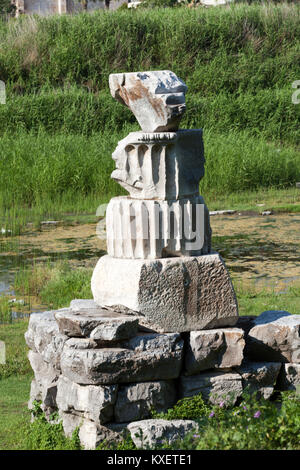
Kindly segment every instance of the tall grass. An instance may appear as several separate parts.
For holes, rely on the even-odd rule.
[[[108,88],[108,75],[113,72],[154,69],[171,69],[186,81],[189,88],[187,96],[187,112],[182,121],[182,128],[204,128],[206,160],[206,174],[200,186],[204,195],[222,195],[261,188],[280,188],[292,186],[300,177],[300,106],[292,104],[292,82],[300,78],[300,5],[283,3],[263,5],[237,5],[229,8],[191,9],[186,8],[84,13],[76,16],[26,17],[0,24],[0,78],[7,83],[7,104],[0,106],[0,214],[10,216],[13,207],[40,207],[42,212],[67,204],[70,209],[103,202],[122,191],[109,177],[114,165],[110,156],[118,141],[138,126],[132,113],[111,98]]]
[[[125,125],[136,123],[134,115],[126,108],[112,99],[108,91],[102,91],[98,93],[92,93],[82,88],[73,86],[68,88],[54,88],[44,87],[38,92],[17,96],[8,87],[8,96],[6,106],[0,106],[0,133],[26,131],[38,133],[41,129],[51,134],[59,133],[90,135],[109,129],[120,133]],[[181,122],[181,128],[201,128],[208,129],[212,128],[218,132],[226,133],[232,130],[246,130],[253,136],[258,135],[266,139],[289,144],[297,147],[300,142],[300,106],[295,106],[291,100],[292,90],[289,82],[283,89],[267,89],[259,90],[255,93],[249,91],[238,94],[229,94],[224,89],[209,96],[204,96],[200,93],[188,93],[186,97],[187,111]]]
[[[17,135],[4,135],[0,141],[0,178],[1,182],[0,205],[4,208],[21,205],[39,205],[46,201],[58,201],[62,198],[76,199],[94,193],[94,201],[100,203],[109,200],[110,197],[125,193],[118,184],[109,178],[115,164],[111,157],[111,153],[122,135],[105,130],[101,133],[90,137],[58,134],[51,136],[43,132],[35,136],[21,132]],[[282,187],[290,185],[300,178],[300,155],[291,148],[282,148],[262,139],[252,137],[246,132],[232,132],[228,135],[218,134],[211,129],[204,133],[206,162],[206,173],[200,185],[202,194],[206,195],[211,193],[220,194],[271,186]],[[130,127],[126,128],[125,134],[129,133]],[[96,211],[96,206],[88,212]]]
[[[95,91],[107,88],[108,75],[113,72],[155,68],[174,70],[187,81],[191,93],[200,93],[206,95],[218,93],[222,89],[231,93],[246,90],[256,93],[258,89],[282,87],[298,78],[300,10],[298,5],[275,5],[263,6],[239,5],[223,9],[168,9],[106,12],[100,11],[90,14],[45,18],[25,18],[0,25],[0,58],[2,79],[17,84],[28,92],[45,84],[59,85],[77,83]]]

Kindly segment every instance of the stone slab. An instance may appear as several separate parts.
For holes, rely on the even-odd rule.
[[[192,257],[165,258],[157,260],[135,260],[117,259],[106,256],[101,257],[94,270],[91,282],[91,286],[95,302],[100,306],[117,310],[121,306],[141,316],[140,323],[150,327],[159,332],[181,332],[230,326],[234,326],[238,319],[238,310],[236,298],[230,278],[223,261],[219,254],[214,254]]]
[[[235,372],[224,372],[217,371],[213,372],[204,372],[198,375],[188,377],[182,376],[180,380],[181,398],[190,397],[201,393],[203,399],[217,405],[224,401],[224,405],[235,404],[237,400],[242,394],[243,390],[242,383],[242,379],[241,375]]]
[[[255,393],[258,399],[263,398],[268,399],[272,396],[281,367],[281,362],[253,362],[247,361],[241,366],[235,370],[240,374],[241,374],[242,378],[243,389],[249,391],[247,392],[251,394]]]
[[[60,416],[62,421],[64,431],[67,437],[72,437],[73,432],[79,427],[79,438],[80,442],[84,449],[89,450],[94,450],[102,441],[111,442],[115,443],[122,439],[119,431],[115,431],[109,424],[105,425],[99,425],[93,421],[92,421],[81,416],[70,413],[60,412]]]
[[[130,423],[127,427],[137,448],[148,449],[146,448],[152,449],[163,444],[174,444],[178,440],[184,438],[187,433],[198,430],[198,425],[195,421],[189,420],[173,420],[151,419]]]
[[[25,340],[29,348],[33,351],[39,353],[46,362],[50,363],[58,369],[60,366],[60,356],[65,342],[68,338],[67,336],[60,333],[57,323],[55,319],[55,314],[59,312],[67,312],[69,309],[59,309],[61,310],[38,313],[32,313],[30,316],[28,328],[25,334]]]
[[[151,415],[152,408],[158,412],[166,411],[176,403],[176,387],[174,381],[158,381],[156,382],[146,382],[119,386],[118,395],[115,407],[115,420],[120,423],[125,422],[129,422],[149,418]]]
[[[61,411],[80,415],[100,425],[113,420],[114,412],[114,407],[117,397],[118,385],[107,385],[103,386],[99,385],[79,385],[71,381],[67,377],[61,376],[60,377],[57,384],[57,394],[56,399],[57,405]]]
[[[219,369],[235,367],[241,365],[243,358],[243,352],[245,344],[243,329],[233,328],[221,328],[219,329],[196,331],[191,331],[187,346],[187,350],[185,356],[185,375],[192,375],[197,374],[202,371],[217,368]]]
[[[252,360],[263,361],[291,363],[300,363],[300,315],[292,315],[288,312],[284,311],[265,311],[254,320],[254,326],[249,332],[247,339],[247,353]]]
[[[122,343],[119,348],[96,348],[86,347],[87,340],[72,338],[66,342],[61,359],[61,366],[63,375],[67,377],[72,381],[79,384],[110,384],[140,382],[160,380],[167,380],[177,378],[180,373],[182,363],[183,347],[183,342],[179,334],[144,334],[140,333],[135,337]]]
[[[95,340],[102,341],[117,341],[127,339],[136,335],[138,330],[138,318],[130,315],[126,316],[107,310],[102,309],[96,313],[87,311],[67,311],[57,312],[55,316],[60,332],[69,337],[90,337]]]

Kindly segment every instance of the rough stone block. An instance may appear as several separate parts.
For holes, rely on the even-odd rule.
[[[119,388],[118,395],[115,407],[115,418],[116,422],[130,422],[147,418],[151,416],[151,409],[154,409],[159,412],[166,411],[175,404],[176,398],[176,388],[174,382],[170,381],[158,381],[156,382],[148,382],[125,385],[120,385]]]
[[[185,357],[185,375],[193,375],[205,370],[216,368],[229,368],[241,365],[243,358],[243,352],[245,344],[243,330],[236,328],[223,328],[219,329],[198,331],[191,331],[187,346],[187,351]]]
[[[186,109],[185,102],[185,94],[187,90],[186,84],[171,71],[165,70],[163,71],[153,71],[111,74],[109,77],[109,85],[112,96],[131,110],[135,116],[144,132],[153,132],[177,130],[181,119]]]
[[[189,420],[175,420],[151,419],[130,423],[127,427],[130,432],[132,439],[137,447],[138,448],[154,448],[162,444],[173,444],[178,440],[184,438],[187,433],[198,430],[198,425],[195,421]]]
[[[292,315],[288,312],[284,311],[265,311],[254,320],[254,326],[249,332],[247,339],[247,353],[251,359],[259,361],[265,361],[291,363],[300,363],[300,315]]]
[[[104,426],[102,425],[98,425],[94,422],[81,416],[70,413],[60,412],[60,418],[61,416],[64,431],[67,437],[71,437],[75,429],[79,427],[79,439],[82,446],[87,450],[92,450],[96,448],[102,441],[111,442],[115,442],[121,439],[120,433],[116,431],[108,425]]]
[[[57,386],[57,394],[56,399],[57,405],[61,411],[80,415],[100,425],[113,420],[114,411],[114,407],[117,397],[118,385],[107,385],[103,386],[99,385],[88,385],[82,386],[70,381],[67,377],[61,376],[58,381]]]
[[[86,348],[86,340],[73,338],[66,342],[61,359],[61,366],[63,375],[67,377],[73,382],[81,384],[112,384],[174,379],[178,377],[181,369],[183,349],[183,342],[178,334],[139,334],[139,335],[122,343],[121,347],[115,348],[108,348],[94,349],[90,347]],[[82,344],[85,349],[80,349]]]
[[[282,391],[289,390],[296,390],[300,391],[300,364],[294,363],[287,363],[282,365],[281,371],[280,371],[277,384],[277,389]]]
[[[55,318],[55,314],[58,312],[65,312],[69,309],[59,309],[61,310],[38,313],[31,313],[27,332],[25,334],[25,340],[29,348],[33,351],[39,353],[46,362],[50,363],[58,369],[60,366],[60,357],[63,346],[68,337],[60,333]]]
[[[281,363],[275,362],[259,362],[255,363],[247,362],[235,370],[240,374],[241,374],[242,378],[243,389],[246,389],[250,393],[256,393],[257,398],[269,399],[273,393],[279,372],[281,368]]]
[[[100,258],[93,273],[91,285],[95,302],[99,305],[117,310],[121,306],[137,313],[142,317],[139,322],[161,332],[180,332],[228,326],[234,326],[238,319],[237,301],[230,278],[222,259],[219,254],[215,254],[192,257],[167,258],[156,260],[135,260],[117,259],[106,256]]]
[[[242,395],[243,390],[242,385],[242,378],[239,373],[231,372],[223,372],[218,371],[214,372],[205,372],[198,375],[186,377],[184,376],[181,377],[181,394],[182,398],[186,397],[190,397],[201,393],[204,400],[209,401],[214,404],[219,404],[224,401],[224,405],[235,404],[238,397]]]
[[[30,350],[28,356],[31,366],[34,372],[35,378],[31,385],[30,399],[28,404],[28,408],[32,409],[34,400],[42,401],[42,409],[47,412],[53,412],[57,407],[56,402],[57,382],[61,372],[51,364],[43,360],[43,358],[40,354]]]
[[[126,339],[136,335],[138,330],[138,318],[130,315],[127,316],[106,310],[102,309],[96,313],[68,311],[57,312],[55,315],[59,329],[61,333],[70,337],[90,337],[95,340],[102,341],[117,341]]]

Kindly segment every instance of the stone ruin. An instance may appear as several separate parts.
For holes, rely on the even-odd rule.
[[[25,336],[29,350],[29,359],[35,375],[31,388],[29,409],[37,399],[48,417],[57,410],[68,437],[78,426],[80,441],[85,448],[92,449],[104,440],[118,440],[126,428],[138,447],[153,446],[163,439],[171,442],[198,426],[195,422],[187,420],[170,421],[151,419],[151,410],[165,411],[182,398],[201,393],[204,399],[215,403],[232,401],[237,402],[246,388],[265,398],[270,398],[276,390],[294,389],[300,382],[300,316],[281,311],[263,312],[259,317],[239,317],[237,303],[232,283],[221,256],[212,250],[209,212],[199,191],[199,183],[204,174],[204,155],[202,130],[177,130],[185,108],[186,84],[171,71],[112,74],[109,80],[111,94],[133,112],[142,129],[121,140],[112,156],[117,166],[111,175],[130,195],[113,198],[108,205],[106,218],[108,254],[98,261],[91,280],[93,300],[73,300],[68,308],[32,315]]]

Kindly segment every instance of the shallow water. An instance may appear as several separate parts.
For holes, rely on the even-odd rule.
[[[270,216],[252,215],[219,216],[211,218],[213,233],[213,247],[221,253],[233,278],[241,280],[243,285],[253,284],[260,288],[273,287],[275,291],[283,292],[289,286],[300,283],[300,214],[283,214]]]

